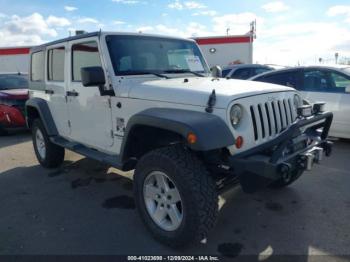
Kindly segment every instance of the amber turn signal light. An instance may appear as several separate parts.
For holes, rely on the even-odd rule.
[[[197,136],[195,134],[191,132],[191,133],[188,134],[187,139],[188,143],[191,144],[195,144],[197,141]]]

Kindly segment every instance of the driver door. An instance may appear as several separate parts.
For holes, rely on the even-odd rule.
[[[75,141],[79,142],[87,146],[103,151],[107,151],[113,145],[112,126],[112,115],[110,105],[110,96],[101,96],[98,86],[86,87],[83,86],[81,80],[81,75],[80,71],[82,67],[102,66],[101,57],[99,52],[98,39],[96,38],[84,38],[86,39],[73,41],[69,43],[69,48],[71,52],[71,60],[70,81],[67,93],[67,97],[71,129],[71,138]]]

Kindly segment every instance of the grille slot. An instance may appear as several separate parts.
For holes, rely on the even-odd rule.
[[[269,138],[277,135],[290,126],[296,119],[296,115],[294,107],[291,99],[282,99],[269,102],[263,104],[251,105],[250,110],[254,132],[254,137],[255,141],[261,140],[265,140]]]

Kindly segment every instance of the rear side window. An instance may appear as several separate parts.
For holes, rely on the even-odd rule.
[[[295,88],[298,89],[298,81],[297,72],[285,72],[283,73],[278,73],[269,75],[256,79],[256,80],[264,82],[277,84]]]
[[[65,53],[65,48],[63,47],[59,47],[52,49],[48,50],[48,80],[51,81],[64,81],[64,75],[65,69],[64,71]]]
[[[101,62],[97,43],[93,41],[89,42],[76,44],[72,46],[72,80],[75,81],[81,81],[81,68],[86,67],[101,66]]]
[[[38,52],[36,52],[31,55],[31,73],[30,77],[31,81],[38,82],[44,81],[44,52],[42,51]]]

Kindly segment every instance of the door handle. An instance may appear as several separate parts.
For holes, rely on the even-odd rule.
[[[74,96],[75,97],[79,95],[79,93],[75,91],[67,91],[66,94],[68,96]]]
[[[51,95],[55,93],[53,92],[55,91],[51,90],[46,89],[45,92],[45,94],[50,94]]]

